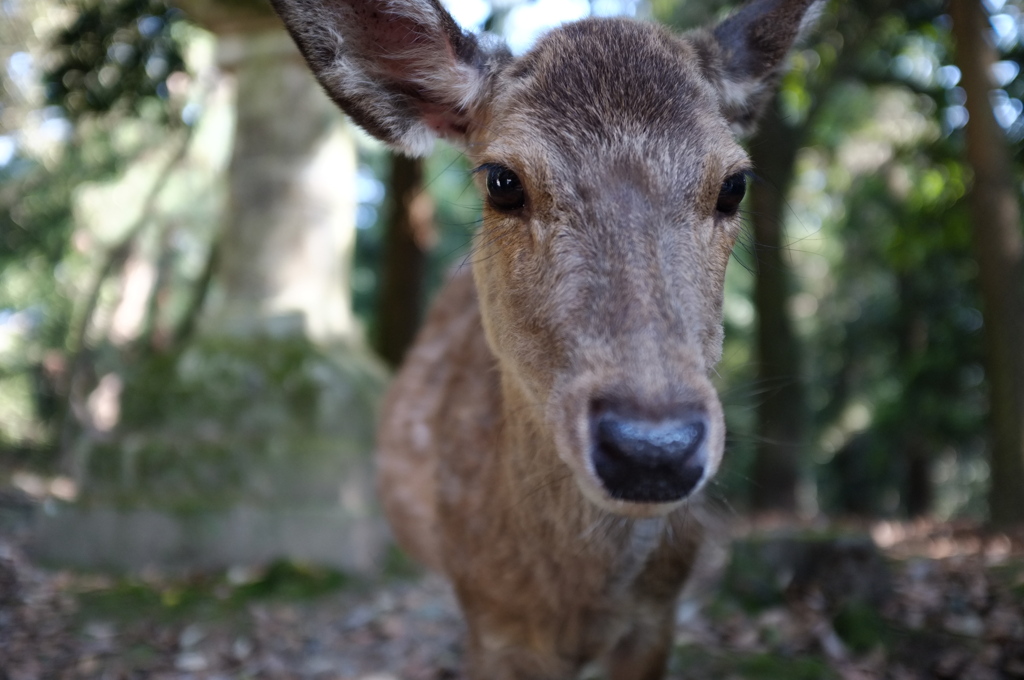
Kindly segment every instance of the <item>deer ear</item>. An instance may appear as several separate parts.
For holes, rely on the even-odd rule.
[[[463,142],[475,110],[480,106],[492,67],[509,53],[501,44],[485,50],[474,35],[463,32],[437,0],[271,0],[321,85],[333,100],[363,128],[396,149],[412,155],[428,154],[437,136]]]
[[[786,55],[796,42],[812,28],[824,5],[823,0],[754,0],[716,26],[690,35],[691,39],[701,54],[706,75],[718,91],[723,112],[738,137],[752,134],[763,109],[770,99],[778,82]]]

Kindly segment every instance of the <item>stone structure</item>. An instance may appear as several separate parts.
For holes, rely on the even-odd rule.
[[[235,0],[182,0],[181,6],[217,37],[217,70],[221,85],[234,92],[235,133],[226,180],[218,269],[195,338],[182,353],[148,361],[114,377],[120,396],[117,423],[108,431],[83,434],[72,456],[81,497],[73,504],[53,506],[39,516],[30,546],[39,559],[82,567],[126,570],[210,568],[282,558],[312,561],[361,572],[375,568],[387,539],[373,506],[370,458],[377,403],[386,374],[364,347],[351,317],[348,280],[354,237],[355,152],[346,123],[309,74],[289,38],[263,2]]]

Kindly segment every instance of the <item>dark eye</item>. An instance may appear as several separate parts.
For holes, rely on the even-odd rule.
[[[744,197],[746,189],[746,176],[743,172],[728,177],[723,183],[717,200],[716,209],[719,212],[726,215],[733,215],[738,209]]]
[[[489,168],[486,183],[488,198],[492,207],[503,212],[511,212],[522,208],[525,203],[525,191],[519,178],[511,169],[496,165]]]

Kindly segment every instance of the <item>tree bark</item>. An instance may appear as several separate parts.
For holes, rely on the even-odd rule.
[[[922,396],[919,389],[914,389],[915,375],[905,378],[903,392],[912,408],[903,410],[907,417],[902,421],[899,436],[895,443],[899,448],[904,459],[903,479],[901,487],[903,508],[910,519],[924,516],[931,511],[934,497],[932,479],[933,447],[928,436],[929,427],[919,410]],[[910,366],[922,365],[928,353],[931,333],[928,315],[922,311],[925,306],[913,284],[915,277],[903,272],[898,278],[899,304],[898,339],[897,358],[905,377]]]
[[[396,155],[393,160],[389,192],[389,217],[384,238],[380,288],[376,317],[375,350],[394,368],[401,362],[420,325],[425,294],[425,278],[428,252],[434,239],[433,203],[423,187],[423,165],[421,160]]]
[[[906,514],[909,518],[914,519],[926,516],[932,509],[934,498],[932,478],[932,455],[926,443],[915,433],[910,433],[904,444],[904,455],[906,459],[905,478],[903,488],[903,503]]]
[[[215,286],[198,328],[202,334],[240,336],[256,335],[305,336],[322,343],[350,339],[355,333],[351,313],[349,278],[355,234],[355,148],[340,113],[319,87],[285,30],[275,29],[269,32],[229,33],[218,38],[218,65],[233,81],[237,114],[235,135],[229,174],[228,203]]]
[[[952,0],[950,8],[956,45],[956,62],[962,73],[961,85],[966,90],[969,119],[966,128],[967,160],[975,175],[971,190],[972,230],[983,308],[991,435],[989,507],[991,523],[1002,526],[1024,521],[1024,502],[1020,499],[1024,484],[1024,239],[1022,235],[1020,206],[1006,137],[995,119],[988,94],[994,87],[990,70],[996,59],[996,52],[989,40],[991,29],[982,4],[975,0]]]
[[[754,510],[791,512],[798,508],[797,492],[805,422],[805,398],[801,367],[801,350],[788,309],[790,289],[783,237],[783,223],[786,195],[794,173],[795,156],[800,146],[802,129],[788,125],[773,104],[766,113],[757,136],[750,145],[754,166],[761,179],[752,186],[751,217],[757,257],[754,299],[757,316],[757,361],[756,384],[762,397],[757,405],[758,439],[752,475],[751,503]]]

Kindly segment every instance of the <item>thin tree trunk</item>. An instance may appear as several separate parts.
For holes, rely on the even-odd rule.
[[[921,395],[915,394],[910,398],[913,408],[904,412],[909,416],[903,420],[898,445],[904,459],[904,475],[901,488],[903,508],[909,518],[921,517],[930,512],[934,496],[931,471],[933,457],[932,448],[920,419],[916,417]],[[930,329],[927,315],[921,311],[923,307],[913,285],[913,277],[907,274],[901,274],[898,279],[899,304],[898,347],[897,351],[898,363],[906,371],[908,367],[919,364],[929,351]],[[910,393],[913,378],[910,384],[904,384],[905,393]]]
[[[956,61],[962,73],[962,85],[966,91],[969,120],[966,127],[967,159],[974,172],[971,200],[974,246],[983,306],[987,372],[990,400],[991,454],[990,519],[997,526],[1024,521],[1024,501],[1020,498],[1024,485],[1024,247],[1019,200],[1006,139],[995,119],[988,94],[994,88],[990,72],[997,55],[987,37],[992,30],[979,0],[952,0],[950,7],[956,44]]]
[[[907,439],[904,445],[904,454],[906,461],[905,479],[903,489],[903,503],[907,516],[912,519],[925,516],[931,511],[934,499],[934,492],[932,480],[932,455],[927,445],[916,433],[912,433]]]
[[[190,292],[187,306],[178,325],[173,331],[170,346],[172,350],[179,350],[193,338],[203,310],[220,261],[221,243],[221,238],[218,234],[210,245],[206,260],[201,273]]]
[[[793,176],[795,157],[800,145],[801,130],[787,125],[773,104],[766,113],[758,135],[749,146],[756,171],[762,179],[752,187],[752,221],[757,257],[754,301],[757,314],[757,366],[756,383],[762,396],[757,406],[758,441],[752,476],[751,502],[754,510],[793,511],[797,509],[797,492],[805,416],[804,391],[800,366],[801,351],[788,310],[789,292],[788,267],[784,255],[783,222],[787,192]]]
[[[380,290],[378,299],[375,349],[392,366],[398,366],[414,338],[421,321],[425,291],[425,277],[428,252],[434,238],[433,203],[423,188],[423,168],[421,160],[396,155],[393,160],[389,194],[389,218],[384,239]]]

